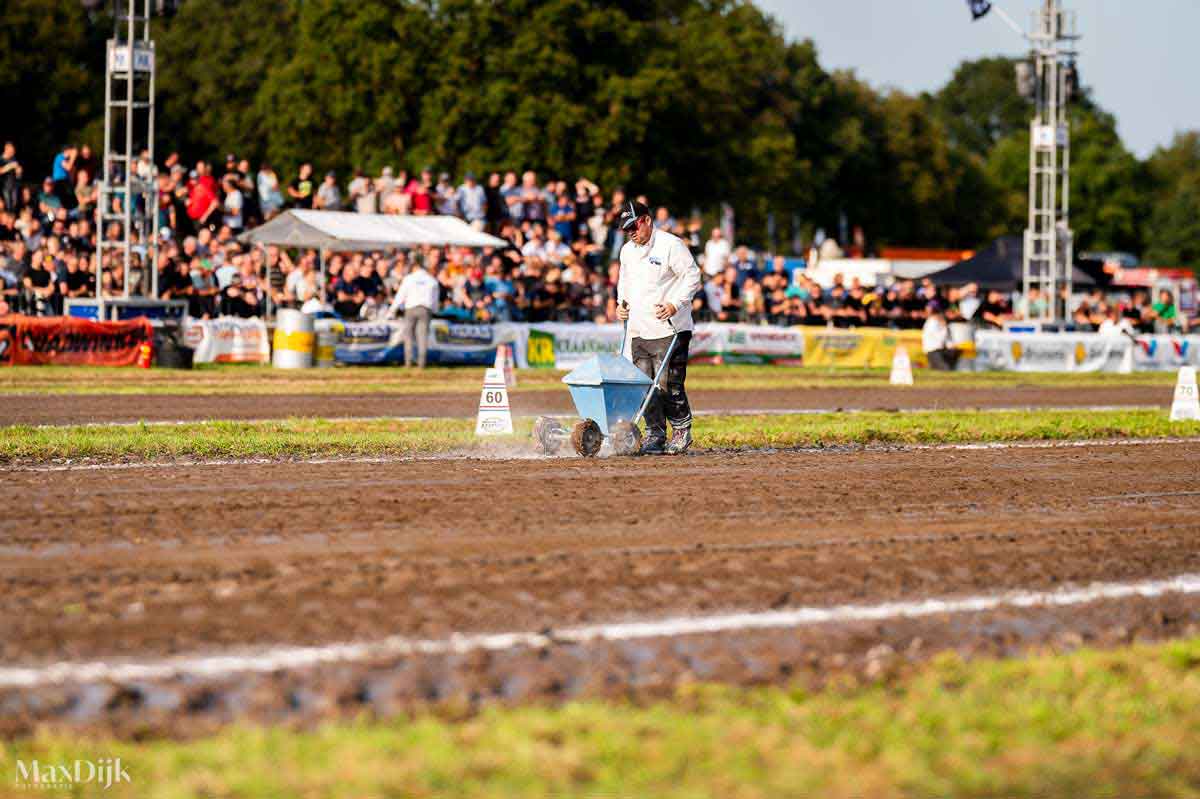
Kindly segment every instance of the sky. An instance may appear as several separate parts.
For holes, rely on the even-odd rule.
[[[1123,140],[1136,155],[1145,158],[1158,146],[1168,145],[1176,132],[1200,128],[1200,47],[1195,40],[1200,28],[1200,0],[1061,0],[1064,9],[1077,11],[1081,78],[1101,106],[1116,115]],[[912,93],[937,90],[950,79],[959,62],[991,55],[1019,56],[1028,51],[1024,41],[994,12],[973,23],[965,0],[756,0],[756,4],[781,22],[789,39],[813,39],[825,69],[851,69],[875,87],[892,86]],[[1041,5],[1041,0],[996,0],[995,4],[1026,30],[1032,12]]]

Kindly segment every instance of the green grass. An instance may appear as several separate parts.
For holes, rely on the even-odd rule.
[[[473,436],[474,422],[469,420],[390,421],[386,420],[337,421],[290,419],[260,422],[225,421],[181,424],[143,424],[122,426],[38,427],[20,426],[0,428],[0,462],[76,459],[125,460],[184,458],[285,458],[327,456],[395,456],[449,453],[484,455],[514,455],[532,451],[530,419],[518,420],[515,436],[479,440]],[[803,447],[852,444],[934,444],[938,443],[1078,440],[1120,438],[1151,438],[1200,435],[1200,422],[1169,422],[1166,410],[1040,410],[1032,411],[940,411],[905,413],[870,412],[758,416],[701,417],[695,424],[696,448],[728,448]]]
[[[238,365],[208,365],[190,371],[125,369],[94,367],[29,366],[0,368],[0,394],[333,394],[479,392],[483,370],[466,368],[432,368],[419,373],[391,367],[340,368],[321,370],[275,370],[268,366]],[[774,389],[878,387],[887,386],[888,370],[695,365],[689,368],[689,390],[770,390]],[[918,369],[916,379],[917,386],[957,388],[1053,387],[1172,386],[1174,373],[1093,374],[965,373],[940,373]],[[561,390],[561,370],[520,370],[517,391]]]
[[[558,707],[493,708],[461,721],[427,715],[387,722],[360,720],[300,732],[279,728],[237,727],[195,742],[121,742],[45,733],[17,743],[0,744],[0,785],[13,786],[17,759],[53,762],[120,757],[133,782],[106,791],[80,789],[76,795],[157,799],[234,796],[249,799],[288,797],[659,797],[673,799],[700,797],[1034,797],[1195,797],[1200,776],[1200,638],[1100,652],[1088,650],[1016,660],[964,660],[945,654],[908,676],[871,684],[844,683],[813,693],[794,686],[745,689],[699,685],[681,687],[671,699],[647,704],[580,702]]]

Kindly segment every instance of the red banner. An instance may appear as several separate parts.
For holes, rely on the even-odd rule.
[[[69,317],[32,317],[12,315],[0,317],[0,365],[19,365],[42,364],[136,366],[140,344],[153,342],[153,329],[149,321],[144,319],[116,322],[97,322]]]

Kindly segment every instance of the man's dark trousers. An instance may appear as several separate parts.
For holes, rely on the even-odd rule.
[[[691,428],[692,414],[685,390],[685,385],[688,355],[692,332],[685,331],[678,334],[678,340],[669,362],[660,380],[659,386],[646,409],[645,418],[648,436],[666,435],[666,421],[670,422],[673,430],[685,430]],[[641,371],[653,379],[667,352],[672,338],[646,339],[634,337],[631,344],[632,360]]]

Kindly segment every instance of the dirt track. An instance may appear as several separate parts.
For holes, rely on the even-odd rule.
[[[28,510],[0,521],[0,663],[10,665],[222,651],[232,647],[376,640],[396,634],[440,640],[454,632],[533,631],[625,619],[913,599],[1143,579],[1200,572],[1200,500],[1195,474],[1200,443],[1031,449],[693,455],[683,459],[475,461],[471,460],[3,472],[0,503]],[[842,667],[883,668],[902,653],[916,657],[950,646],[970,651],[1006,651],[1068,635],[1103,641],[1175,634],[1200,618],[1200,599],[1179,596],[1076,608],[877,622],[828,629],[684,638],[630,645],[604,644],[322,667],[314,672],[152,684],[0,689],[0,733],[21,732],[40,717],[118,729],[197,730],[235,717],[306,718],[363,708],[386,713],[413,702],[500,699],[659,690],[686,678],[759,680]]]
[[[371,417],[386,416],[471,417],[477,412],[478,394],[468,393],[435,394],[280,395],[0,395],[0,424],[71,424],[113,422],[306,417]],[[1172,394],[1170,387],[1137,386],[1075,388],[1019,387],[993,388],[808,388],[761,391],[690,391],[693,407],[700,412],[765,410],[1009,408],[1103,406],[1169,406]],[[573,412],[571,400],[566,390],[515,392],[510,399],[515,414],[528,416]]]

